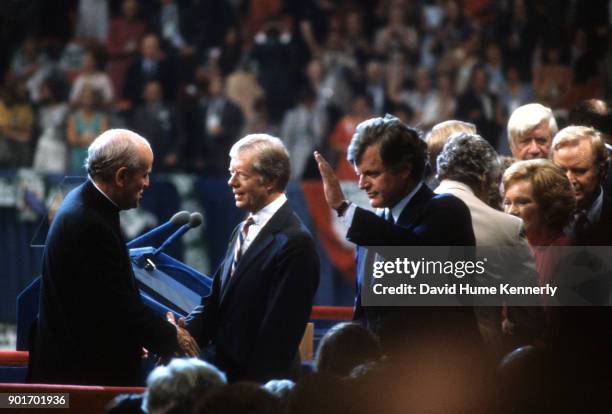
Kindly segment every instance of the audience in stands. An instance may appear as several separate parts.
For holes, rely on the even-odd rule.
[[[317,372],[325,372],[342,377],[347,377],[356,366],[370,362],[376,362],[380,360],[382,356],[382,352],[377,338],[368,330],[359,324],[352,322],[348,322],[338,324],[329,329],[321,340],[317,351],[316,360],[316,368]]]

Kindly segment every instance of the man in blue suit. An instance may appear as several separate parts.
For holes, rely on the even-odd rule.
[[[361,291],[371,278],[371,264],[374,253],[363,246],[474,246],[475,242],[469,209],[460,199],[448,194],[435,195],[422,181],[427,157],[426,144],[419,137],[417,131],[405,125],[397,118],[388,115],[383,118],[374,118],[361,123],[357,128],[348,149],[348,160],[353,165],[359,181],[359,188],[366,192],[371,206],[378,209],[378,214],[358,207],[346,199],[330,166],[319,153],[314,153],[323,181],[326,200],[348,226],[347,239],[357,245],[357,293],[355,301],[354,317],[380,336],[384,347],[394,346],[400,343],[405,345],[407,341],[425,343],[442,338],[454,340],[465,339],[480,341],[475,318],[471,307],[455,308],[362,306]]]
[[[226,372],[230,381],[243,380],[265,381],[274,378],[293,378],[298,374],[299,364],[298,347],[310,315],[314,295],[319,284],[319,261],[312,237],[289,205],[284,192],[290,176],[289,154],[278,138],[263,134],[253,134],[240,139],[230,150],[229,185],[232,189],[236,207],[248,211],[248,217],[236,227],[230,240],[225,258],[215,273],[211,293],[190,313],[185,322],[186,328],[205,350],[204,357]]]
[[[119,211],[137,207],[144,190],[148,187],[153,158],[153,154],[147,141],[132,131],[113,129],[103,133],[89,146],[86,164],[89,179],[67,195],[54,217],[47,239],[44,253],[38,324],[31,344],[29,381],[41,383],[50,383],[128,386],[141,385],[141,365],[143,346],[163,357],[172,356],[180,347],[190,355],[196,355],[199,351],[195,342],[184,329],[177,327],[154,314],[142,301],[136,283],[125,243],[119,227]]]

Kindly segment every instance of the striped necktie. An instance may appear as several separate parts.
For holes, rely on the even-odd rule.
[[[249,228],[254,222],[253,217],[249,215],[243,224],[238,236],[235,246],[232,264],[230,274],[231,277],[234,274],[239,260],[240,260],[242,253],[242,246],[244,241],[248,234]]]

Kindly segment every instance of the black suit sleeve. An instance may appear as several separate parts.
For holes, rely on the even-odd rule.
[[[185,320],[186,328],[198,343],[202,347],[206,345],[212,338],[216,332],[217,316],[218,305],[220,300],[222,266],[220,266],[213,278],[213,282],[210,294],[201,300],[201,304],[192,310]]]
[[[127,256],[126,245],[105,225],[84,226],[82,241],[86,267],[82,270],[87,273],[86,278],[92,282],[92,288],[85,291],[90,292],[90,306],[98,313],[104,313],[98,321],[92,321],[90,328],[96,330],[107,327],[96,325],[113,324],[123,325],[122,332],[127,332],[141,343],[148,349],[164,357],[173,354],[178,348],[175,327],[157,315],[144,304],[138,292],[131,270],[126,274],[126,267],[130,269],[129,259]],[[120,343],[125,338],[114,338]],[[109,327],[108,332],[116,331]]]
[[[426,207],[417,213],[417,217],[409,217],[407,226],[388,222],[374,213],[360,208],[356,208],[353,220],[347,234],[347,240],[362,246],[373,246],[446,245],[471,246],[475,245],[475,237],[473,231],[470,212],[465,204],[455,197],[445,195],[436,197],[430,201]]]

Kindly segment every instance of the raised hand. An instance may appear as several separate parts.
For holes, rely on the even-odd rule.
[[[325,197],[328,204],[332,209],[337,209],[345,198],[344,194],[340,186],[340,184],[332,168],[322,155],[317,151],[314,152],[314,157],[317,162],[318,167],[323,183]]]

